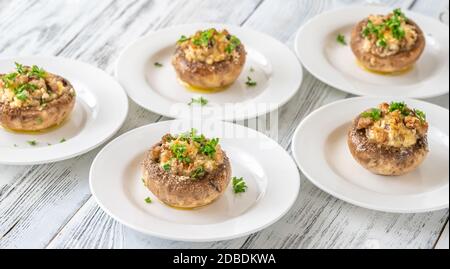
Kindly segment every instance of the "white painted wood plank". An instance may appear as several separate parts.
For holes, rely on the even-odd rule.
[[[447,223],[435,247],[435,249],[449,249],[449,224],[447,220]]]
[[[114,225],[110,218],[100,211],[92,198],[50,244],[49,248],[118,248],[122,247],[131,248],[237,248],[241,247],[256,248],[313,248],[373,248],[377,247],[390,248],[428,248],[434,244],[447,212],[443,212],[415,215],[400,215],[379,213],[355,207],[333,198],[317,189],[303,178],[301,196],[294,208],[286,217],[275,225],[258,234],[245,238],[222,242],[194,244],[169,241],[145,236],[120,225]],[[245,24],[271,34],[283,41],[290,43],[297,28],[308,18],[317,13],[339,4],[328,1],[284,1],[285,5],[279,5],[273,1],[265,1]],[[281,110],[281,116],[283,120],[280,124],[281,134],[280,141],[283,146],[287,147],[294,129],[299,121],[311,111],[321,105],[347,96],[316,80],[310,75],[306,73],[304,86],[294,99]],[[106,240],[98,240],[98,234],[105,235]],[[403,6],[409,6],[412,1],[399,3]],[[268,16],[275,19],[267,20]],[[313,11],[307,12],[301,8]]]

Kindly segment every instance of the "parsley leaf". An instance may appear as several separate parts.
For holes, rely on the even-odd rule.
[[[390,104],[389,111],[389,112],[393,112],[398,110],[399,111],[405,116],[411,115],[410,114],[410,110],[404,102],[393,102]]]
[[[184,35],[182,35],[178,41],[178,43],[182,43],[187,41],[190,39]]]
[[[194,104],[198,104],[202,106],[206,106],[207,105],[209,101],[206,99],[202,97],[200,97],[196,99],[195,98],[191,98],[191,102],[187,105],[192,106]]]
[[[200,37],[193,40],[193,44],[197,46],[204,46],[204,47],[208,46],[216,30],[214,29],[210,29],[200,33]]]
[[[171,165],[168,163],[167,163],[162,166],[163,170],[167,172],[168,171],[171,169]]]
[[[245,84],[249,87],[253,87],[257,86],[257,82],[252,79],[251,77],[247,77],[247,80]]]
[[[15,62],[15,66],[16,66],[17,73],[22,75],[26,73],[25,69],[24,71],[24,66],[22,64]]]
[[[346,46],[347,44],[346,40],[344,35],[340,34],[339,34],[336,39],[336,41],[342,45]]]
[[[422,123],[426,122],[427,116],[426,118],[426,114],[422,111],[417,109],[415,110],[414,111],[414,112],[417,117]]]
[[[217,138],[215,138],[205,142],[200,148],[200,152],[210,157],[214,156],[214,155],[216,152],[216,148],[219,143],[219,139]]]
[[[186,145],[180,144],[174,144],[171,146],[171,150],[177,160],[183,163],[189,164],[190,162],[191,164],[191,160],[187,155],[187,150]]]
[[[228,52],[226,53],[231,54],[241,43],[240,39],[239,39],[235,36],[231,36],[230,41],[230,42],[226,48],[225,47],[225,52]]]
[[[374,108],[369,111],[363,112],[361,115],[361,117],[366,118],[370,118],[375,121],[377,121],[381,119],[382,113],[380,109]]]
[[[148,197],[144,200],[147,204],[151,204],[152,203],[152,199],[149,197]]]
[[[33,65],[31,71],[30,70],[30,75],[35,76],[39,78],[45,78],[46,76],[46,71],[44,69],[37,67],[39,66]]]
[[[198,168],[194,170],[191,174],[191,178],[196,179],[198,179],[204,177],[206,173],[205,169],[202,167],[198,167]]]
[[[164,65],[158,62],[156,62],[155,61],[154,66],[160,68],[164,66]]]
[[[28,144],[32,146],[35,146],[39,143],[35,140],[30,140],[32,141],[27,141]]]
[[[241,178],[233,177],[232,181],[234,193],[236,194],[241,193],[245,193],[248,188],[246,184],[246,183],[242,177]]]

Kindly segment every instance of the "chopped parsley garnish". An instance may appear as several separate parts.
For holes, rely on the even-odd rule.
[[[204,144],[202,144],[200,148],[200,152],[210,157],[213,157],[216,152],[216,148],[219,143],[219,139],[217,138],[215,138],[208,141],[205,141]]]
[[[257,82],[252,79],[251,77],[247,77],[246,85],[249,87],[253,87],[257,86]]]
[[[248,188],[246,184],[246,183],[242,177],[241,178],[233,177],[232,181],[234,193],[236,194],[241,193],[245,193]]]
[[[20,75],[26,74],[25,69],[24,71],[24,66],[22,64],[15,62],[16,69],[18,74],[22,74]]]
[[[196,179],[198,179],[204,177],[206,173],[205,169],[203,167],[199,167],[193,171],[191,175],[191,178]]]
[[[168,163],[167,163],[162,166],[163,170],[167,172],[168,171],[171,169],[171,165]]]
[[[414,112],[417,117],[422,123],[426,122],[426,114],[422,111],[417,109],[415,110],[414,111]]]
[[[231,54],[239,45],[240,47],[241,41],[235,36],[231,36],[230,41],[230,42],[226,48],[225,47],[225,52],[228,52],[226,53]]]
[[[389,112],[393,112],[398,110],[399,111],[405,116],[411,115],[410,114],[410,110],[404,102],[393,102],[390,104],[389,111]]]
[[[191,106],[195,104],[202,105],[200,106],[205,106],[207,105],[209,101],[206,99],[202,97],[198,97],[200,98],[195,99],[197,98],[191,98],[191,102],[187,105]]]
[[[204,47],[208,46],[215,32],[215,29],[211,29],[201,32],[200,37],[193,40],[193,44],[197,46],[204,46]]]
[[[28,144],[32,146],[35,146],[39,143],[35,140],[30,140],[32,141],[27,141]]]
[[[63,138],[60,140],[60,143],[63,143],[67,141],[65,140],[67,139]]]
[[[366,26],[362,31],[363,37],[367,37],[370,35],[374,35],[376,38],[376,45],[380,47],[387,47],[387,42],[384,34],[385,34],[386,30],[390,30],[394,38],[398,40],[402,40],[405,36],[405,31],[403,27],[402,28],[402,23],[406,21],[407,19],[403,12],[399,9],[395,9],[389,19],[382,23],[383,24],[375,25],[370,19]]]
[[[191,159],[187,156],[187,149],[185,145],[181,144],[173,144],[171,148],[172,153],[174,154],[176,159],[181,162],[184,163],[188,164],[191,163]]]
[[[146,199],[144,200],[147,204],[151,204],[152,203],[152,199],[150,197],[146,197],[148,198],[144,198]]]
[[[182,43],[188,41],[189,39],[189,38],[183,35],[182,35],[178,41],[178,43]]]
[[[364,112],[360,115],[364,118],[370,118],[375,121],[377,121],[381,119],[382,114],[381,110],[376,108],[373,108],[369,111]]]
[[[30,73],[33,77],[34,76],[41,78],[45,78],[46,74],[46,71],[44,69],[37,67],[39,66],[33,65],[31,70]]]
[[[340,34],[339,34],[336,39],[336,41],[342,45],[346,46],[347,44],[346,40],[344,35]]]
[[[155,61],[154,66],[160,68],[164,66],[164,65],[158,62],[156,62]]]

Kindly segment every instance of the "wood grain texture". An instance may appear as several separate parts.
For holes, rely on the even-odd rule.
[[[56,248],[379,248],[433,248],[448,218],[448,210],[433,213],[404,215],[383,213],[362,209],[336,199],[317,189],[302,174],[302,188],[300,196],[292,210],[281,220],[267,229],[251,236],[229,241],[197,244],[168,241],[146,236],[131,230],[114,221],[97,206],[88,189],[88,169],[98,149],[77,158],[56,164],[26,167],[0,166],[0,248],[41,247]],[[0,56],[26,55],[31,54],[57,55],[81,60],[99,67],[112,74],[115,62],[121,50],[132,41],[153,30],[176,24],[207,21],[244,25],[269,34],[292,47],[296,31],[305,21],[326,10],[349,4],[360,4],[366,1],[332,0],[283,0],[252,0],[214,1],[187,0],[167,1],[163,0],[145,1],[94,1],[82,0],[74,2],[53,0],[49,1],[13,1],[0,0],[0,29],[8,29],[8,37],[0,40]],[[323,105],[349,96],[319,81],[305,71],[304,83],[296,96],[280,110],[279,135],[278,139],[281,145],[289,150],[291,137],[299,122],[313,110]],[[432,0],[434,5],[422,4],[429,0],[417,0],[397,1],[381,1],[386,4],[408,8],[438,18],[448,5],[448,1]],[[142,109],[130,101],[130,111],[127,121],[119,133],[153,122],[167,119]],[[433,101],[442,103],[442,98]]]

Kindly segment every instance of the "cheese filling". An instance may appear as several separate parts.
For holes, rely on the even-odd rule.
[[[187,38],[183,36],[180,40],[177,45],[184,53],[186,59],[191,62],[202,62],[208,64],[212,64],[228,60],[234,60],[239,59],[240,55],[238,50],[241,43],[237,37],[233,36],[226,30],[220,32],[215,29],[211,29],[204,31],[200,31],[191,37]]]

